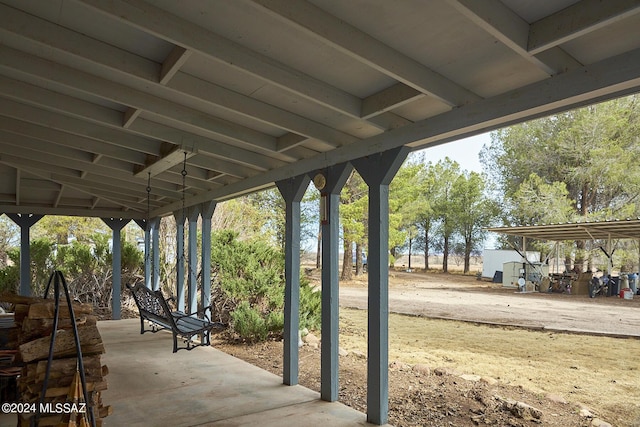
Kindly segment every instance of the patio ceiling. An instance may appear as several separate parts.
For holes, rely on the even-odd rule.
[[[621,220],[586,222],[540,225],[489,228],[488,231],[515,236],[552,241],[583,240],[635,239],[640,239],[640,219],[627,219]]]
[[[145,218],[147,214],[147,179],[151,176],[150,216],[168,215],[182,207],[183,163],[186,155],[185,205],[224,200],[272,185],[276,181],[404,145],[417,149],[469,136],[547,114],[635,92],[640,88],[640,0],[557,0],[433,0],[313,0],[193,0],[178,2],[171,0],[0,0],[0,212]]]

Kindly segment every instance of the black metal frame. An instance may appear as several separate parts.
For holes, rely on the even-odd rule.
[[[132,294],[139,311],[141,324],[141,334],[150,331],[154,333],[163,329],[171,330],[173,334],[173,354],[180,349],[190,350],[198,346],[210,346],[209,336],[212,330],[223,330],[228,326],[220,322],[212,322],[206,314],[207,306],[202,312],[203,318],[194,317],[197,313],[184,313],[180,311],[172,311],[160,290],[153,291],[140,282],[134,286],[126,285]],[[177,347],[177,336],[182,337],[186,343],[186,347]],[[193,345],[192,338],[197,335],[202,335],[201,343]],[[145,319],[152,325],[150,330],[145,329]]]
[[[93,410],[93,402],[89,398],[89,393],[87,389],[85,373],[81,345],[74,312],[72,302],[66,281],[61,271],[55,270],[51,275],[44,293],[44,298],[47,299],[52,282],[54,286],[54,298],[55,302],[54,321],[52,329],[48,359],[40,400],[40,404],[36,412],[35,416],[31,418],[31,426],[38,426],[41,414],[39,409],[43,407],[49,380],[51,367],[53,359],[54,349],[59,318],[60,300],[60,286],[64,290],[70,317],[76,347],[78,371],[79,371],[85,401],[90,422],[92,427],[96,427],[96,422]]]

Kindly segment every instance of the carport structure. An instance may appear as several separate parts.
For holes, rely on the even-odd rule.
[[[631,218],[616,220],[590,221],[522,226],[512,226],[488,228],[489,231],[523,238],[523,251],[526,251],[526,239],[535,239],[556,242],[556,246],[559,242],[568,241],[589,241],[601,240],[605,242],[605,248],[600,247],[608,258],[608,273],[611,273],[612,263],[612,240],[618,240],[623,239],[640,241],[640,218],[632,219]]]
[[[157,243],[159,218],[173,214],[177,221],[179,242],[186,222],[193,232],[200,216],[203,220],[203,236],[207,237],[216,203],[277,184],[287,205],[284,384],[297,384],[297,350],[300,199],[310,180],[321,174],[327,215],[323,228],[322,400],[338,399],[338,196],[350,169],[355,167],[369,185],[369,288],[368,421],[382,425],[387,420],[387,281],[388,185],[408,152],[553,113],[636,92],[640,86],[640,0],[557,0],[436,0],[432,1],[340,0],[312,1],[288,0],[187,1],[161,0],[0,0],[0,212],[10,214],[23,228],[23,255],[28,259],[29,227],[44,214],[102,217],[114,229],[114,242],[125,223],[134,219],[145,228],[147,248]],[[157,259],[147,267],[147,286],[157,287]],[[114,317],[119,314],[119,281],[114,277]],[[187,253],[195,258],[196,244],[189,238]],[[188,285],[195,288],[196,272],[188,271]],[[204,242],[202,257],[206,262],[210,243]],[[208,265],[203,266],[204,284],[208,283]],[[184,287],[179,280],[178,296],[184,298]],[[185,159],[187,176],[181,176]]]

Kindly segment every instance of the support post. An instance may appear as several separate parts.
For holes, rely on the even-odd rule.
[[[211,243],[212,217],[216,207],[217,203],[216,201],[209,201],[211,202],[202,203],[200,208],[202,219],[202,246],[201,250],[202,264],[202,286],[201,290],[202,294],[202,303],[203,307],[208,307],[211,303]],[[211,316],[212,314],[210,310],[205,310],[204,314],[212,320]]]
[[[185,301],[184,276],[184,229],[185,215],[182,210],[174,212],[174,216],[176,223],[176,303],[178,311],[185,311]]]
[[[147,288],[151,289],[151,283],[152,279],[151,270],[151,238],[150,225],[148,221],[144,219],[137,219],[133,221],[144,231],[144,283]]]
[[[197,250],[197,223],[200,213],[200,206],[193,206],[188,209],[188,258],[187,263],[188,271],[187,279],[188,277],[188,313],[193,313],[197,311],[197,269],[198,265]]]
[[[613,264],[613,260],[612,257],[613,253],[611,240],[611,236],[612,235],[608,234],[607,241],[607,259],[608,257],[607,264],[607,276],[611,276]]]
[[[338,400],[338,365],[339,353],[338,340],[339,318],[339,217],[340,192],[353,169],[349,163],[344,163],[319,171],[327,182],[321,190],[321,220],[324,215],[322,223],[322,309],[321,320],[322,324],[321,341],[321,399],[329,402]]]
[[[299,360],[298,343],[299,319],[300,287],[300,203],[309,184],[310,179],[306,174],[275,183],[285,201],[285,215],[286,219],[285,234],[285,294],[284,317],[284,344],[283,367],[283,384],[288,385],[298,385]]]
[[[157,217],[150,220],[150,224],[152,239],[152,277],[152,285],[151,289],[155,291],[160,288],[160,264],[159,241],[159,236],[160,218]]]
[[[126,219],[102,218],[103,222],[112,229],[112,266],[113,271],[112,276],[112,320],[120,320],[121,316],[121,231],[123,227],[130,222],[130,219]]]
[[[26,214],[18,214],[8,213],[7,216],[20,227],[21,231],[20,267],[20,285],[19,294],[25,296],[31,296],[32,294],[31,290],[30,249],[30,228],[38,222],[44,215]]]
[[[389,225],[389,185],[408,154],[408,148],[403,147],[351,161],[369,187],[369,210],[368,231],[369,235],[368,258],[368,354],[367,377],[367,422],[379,425],[386,424],[388,419],[388,286],[389,251],[388,247]]]

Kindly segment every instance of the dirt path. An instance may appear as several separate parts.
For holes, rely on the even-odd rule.
[[[607,335],[640,337],[640,297],[630,300],[625,300],[615,297],[599,297],[592,299],[587,296],[538,293],[519,293],[511,289],[504,289],[494,284],[476,280],[467,276],[447,275],[428,275],[417,273],[392,273],[390,278],[389,307],[391,312],[437,318],[451,319],[563,331],[582,332]],[[367,294],[366,283],[361,279],[340,286],[340,306],[363,309],[367,309]]]

